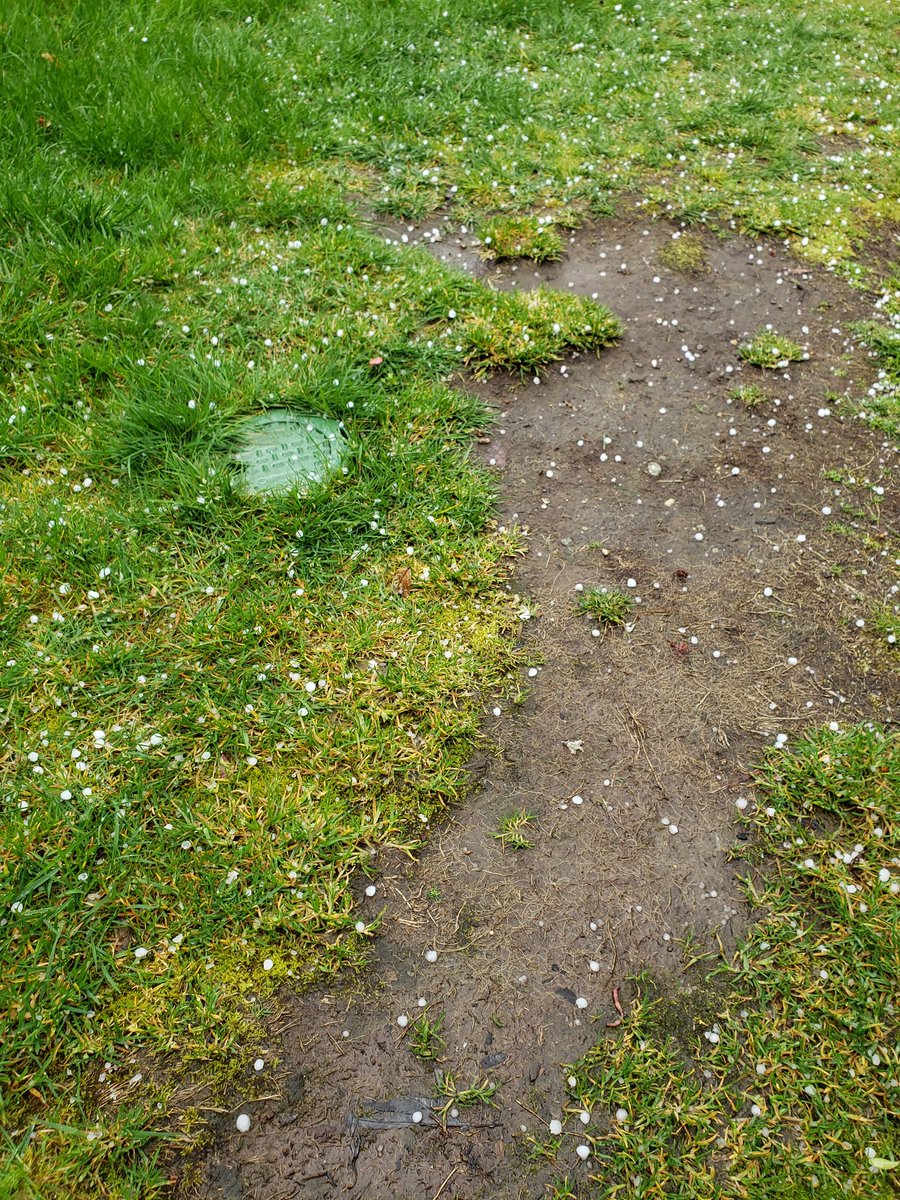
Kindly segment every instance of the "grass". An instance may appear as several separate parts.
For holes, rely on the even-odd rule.
[[[467,460],[470,437],[488,421],[482,403],[447,383],[455,370],[537,372],[572,349],[595,352],[621,334],[616,317],[588,300],[547,291],[500,295],[380,239],[353,206],[414,217],[448,206],[472,224],[544,213],[544,230],[610,211],[617,195],[636,192],[644,210],[780,236],[799,253],[854,275],[863,239],[896,216],[896,58],[885,54],[896,18],[887,0],[779,9],[659,0],[621,6],[470,0],[452,11],[428,0],[273,3],[246,14],[210,0],[9,2],[0,29],[7,121],[0,153],[0,358],[5,384],[0,420],[0,625],[4,791],[0,813],[0,1003],[9,1032],[0,1051],[4,1153],[0,1190],[13,1195],[151,1196],[163,1187],[162,1134],[186,1135],[196,1078],[218,1098],[241,1073],[281,983],[301,984],[364,959],[374,927],[352,901],[351,881],[384,845],[415,852],[433,817],[459,796],[483,691],[508,685],[519,606],[502,585],[516,534],[494,527],[492,486]],[[343,422],[348,448],[340,473],[303,496],[248,497],[230,460],[243,420],[272,406]],[[897,380],[889,298],[870,336],[886,372],[865,413],[884,430],[895,420]]]
[[[499,1085],[487,1079],[476,1080],[467,1085],[461,1085],[453,1074],[448,1072],[437,1072],[437,1087],[439,1096],[445,1099],[444,1105],[436,1112],[441,1120],[453,1109],[491,1104],[492,1100],[498,1089]]]
[[[437,1014],[432,1020],[424,1012],[410,1027],[407,1040],[411,1052],[419,1059],[425,1061],[432,1061],[438,1059],[445,1045],[441,1032],[443,1025],[444,1013]]]
[[[491,836],[500,842],[504,848],[518,849],[529,849],[533,845],[526,832],[536,820],[536,815],[528,812],[523,808],[516,811],[502,818],[497,829]]]
[[[671,1003],[638,995],[620,1033],[603,1037],[571,1071],[572,1110],[592,1112],[591,1132],[577,1131],[591,1149],[591,1174],[606,1196],[678,1196],[690,1200],[718,1197],[893,1196],[898,1156],[895,987],[900,960],[897,798],[900,793],[900,744],[896,734],[870,726],[811,732],[790,751],[771,751],[756,773],[757,807],[747,821],[756,838],[754,857],[765,862],[764,872],[746,887],[759,916],[731,962],[711,978],[718,1004],[684,998],[685,1017],[673,1020]]]
[[[728,394],[729,398],[742,404],[751,411],[758,407],[768,399],[767,395],[764,390],[755,385],[739,385],[729,390]]]
[[[552,224],[533,215],[527,214],[520,216],[500,216],[489,219],[479,230],[482,257],[487,259],[508,260],[523,257],[531,259],[537,263],[558,260],[562,255],[562,239]]]
[[[868,395],[856,404],[856,410],[863,419],[895,441],[900,439],[900,265],[894,264],[885,276],[874,283],[873,290],[877,296],[875,305],[876,319],[861,323],[857,328],[857,332],[868,346],[878,362],[878,377],[869,390]]]
[[[604,587],[595,587],[581,594],[578,600],[578,606],[581,611],[605,625],[614,626],[624,626],[633,612],[635,605],[634,598],[618,589],[608,589]]]
[[[781,369],[793,362],[802,361],[810,357],[803,347],[786,337],[767,328],[757,332],[750,342],[741,344],[738,349],[739,357],[749,364],[765,369]]]

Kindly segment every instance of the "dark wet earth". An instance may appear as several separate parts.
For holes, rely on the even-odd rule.
[[[367,914],[385,913],[370,972],[331,990],[287,998],[283,1030],[264,1055],[284,1098],[239,1104],[214,1124],[214,1147],[186,1174],[183,1194],[213,1199],[542,1197],[548,1180],[568,1173],[590,1195],[604,1194],[576,1153],[580,1121],[567,1107],[565,1065],[614,1029],[613,987],[627,1008],[635,973],[648,970],[664,992],[691,988],[679,942],[688,936],[729,951],[749,918],[735,879],[744,871],[739,809],[754,802],[747,769],[762,746],[791,740],[803,725],[889,715],[897,693],[865,629],[855,625],[891,585],[891,563],[881,547],[895,513],[886,480],[894,461],[878,434],[843,412],[843,394],[864,395],[875,369],[851,337],[850,322],[867,315],[866,299],[818,269],[804,268],[778,244],[704,235],[710,270],[689,276],[662,267],[658,252],[678,228],[641,217],[607,222],[574,235],[563,263],[485,268],[469,236],[449,224],[392,231],[503,287],[545,284],[597,297],[623,319],[623,343],[597,357],[572,355],[541,379],[471,381],[495,410],[497,426],[476,454],[498,477],[501,523],[526,528],[528,553],[515,564],[512,586],[522,597],[527,697],[522,705],[488,698],[482,744],[471,764],[472,794],[415,865],[384,858]],[[766,323],[810,349],[809,361],[765,373],[740,363],[736,346]],[[639,600],[628,629],[605,632],[576,609],[581,589],[616,586]],[[498,1084],[492,1103],[436,1117],[436,1067],[462,1085]],[[409,1028],[422,1014],[442,1021],[440,1061],[423,1063],[409,1049]],[[545,1137],[551,1119],[561,1119],[566,1135],[557,1165],[534,1167],[525,1158],[526,1136]],[[495,836],[501,819],[522,808],[532,816],[528,849],[505,848]],[[728,395],[738,383],[758,383],[768,398],[752,411]],[[856,482],[826,478],[823,471],[847,466]],[[252,1118],[248,1133],[234,1127],[241,1111]],[[843,510],[844,535],[828,528]]]

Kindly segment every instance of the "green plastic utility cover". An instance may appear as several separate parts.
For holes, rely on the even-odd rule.
[[[323,481],[340,466],[346,453],[347,444],[340,422],[323,417],[303,414],[289,409],[272,409],[247,419],[242,425],[237,446],[233,453],[233,459],[243,467],[244,488],[251,493],[278,492],[292,490],[304,491],[312,483]]]

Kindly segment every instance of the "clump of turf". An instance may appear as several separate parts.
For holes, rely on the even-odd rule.
[[[486,259],[507,260],[522,257],[529,258],[538,263],[561,259],[563,245],[561,237],[550,220],[531,215],[494,216],[482,226],[479,232],[482,257]]]
[[[547,288],[539,288],[527,293],[494,293],[479,301],[473,312],[461,324],[459,332],[462,336],[464,360],[479,376],[497,368],[526,373],[559,359],[566,350],[597,351],[615,342],[622,334],[622,325],[609,309],[585,297],[564,294]]]
[[[733,400],[738,401],[750,410],[753,410],[766,400],[766,394],[762,389],[755,385],[740,385],[731,389],[728,393],[728,397]]]
[[[807,360],[810,356],[805,349],[794,341],[767,328],[758,331],[750,342],[741,344],[738,350],[739,357],[750,364],[765,369],[776,369],[786,367],[789,363]]]
[[[617,589],[609,589],[598,587],[580,595],[578,603],[580,610],[606,625],[623,626],[635,608],[635,602],[633,598]]]
[[[679,233],[661,248],[658,255],[659,260],[666,268],[688,274],[700,274],[709,270],[705,245],[698,235]]]

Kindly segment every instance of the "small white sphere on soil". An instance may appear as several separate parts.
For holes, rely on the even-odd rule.
[[[559,1119],[550,1120],[549,1127],[549,1132],[554,1136],[558,1136],[562,1133],[563,1127],[562,1123]]]
[[[245,1133],[250,1130],[251,1120],[248,1114],[242,1113],[236,1118],[236,1127],[239,1132]]]
[[[420,1123],[423,1119],[423,1113],[417,1109],[412,1115],[412,1121],[416,1124]]]
[[[586,1144],[581,1144],[576,1149],[576,1153],[581,1160],[584,1161],[590,1156],[590,1149]]]
[[[408,1023],[408,1017],[402,1013],[397,1019],[397,1025],[401,1028],[405,1028]]]
[[[429,949],[425,951],[424,956],[427,962],[432,963],[436,962],[438,957],[438,952],[433,949]]]

